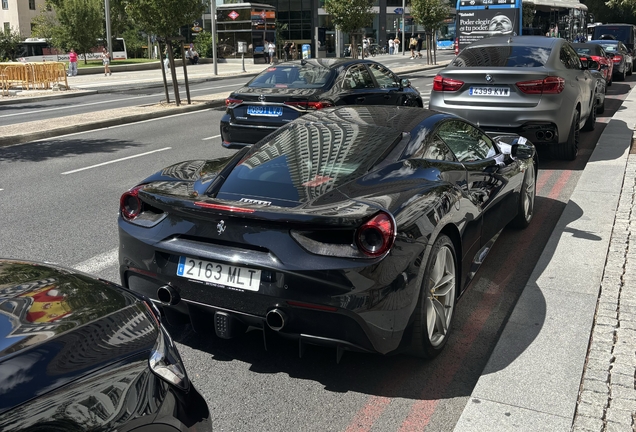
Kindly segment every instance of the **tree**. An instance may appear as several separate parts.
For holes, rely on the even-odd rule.
[[[127,13],[142,30],[148,34],[155,35],[164,40],[167,46],[167,50],[176,102],[180,104],[179,96],[174,63],[171,38],[178,35],[180,27],[198,20],[207,7],[199,0],[182,0],[178,1],[170,0],[122,0]],[[167,94],[167,82],[164,80],[164,86]]]
[[[31,33],[33,37],[46,39],[47,41],[51,42],[54,37],[57,28],[59,28],[60,24],[55,15],[52,11],[44,5],[42,5],[37,16],[31,20],[32,28]]]
[[[449,15],[451,10],[447,0],[411,0],[411,5],[410,12],[415,22],[425,27],[427,35],[426,40],[427,60],[430,61],[431,57],[432,35],[440,28],[442,23]]]
[[[0,32],[0,60],[8,60],[15,61],[18,54],[19,45],[21,42],[21,36],[18,30],[11,29],[9,30],[4,30]]]
[[[357,44],[355,34],[365,27],[371,24],[375,14],[372,9],[374,2],[373,0],[325,0],[324,5],[325,11],[331,15],[332,21],[336,28],[342,31],[350,34],[351,50],[352,58],[357,58]]]
[[[536,10],[534,4],[528,3],[522,3],[522,22],[523,26],[528,28],[532,27],[535,15]]]
[[[213,38],[211,33],[204,30],[198,33],[193,43],[197,52],[199,53],[200,57],[212,58],[213,54],[212,49]]]
[[[53,28],[51,32],[52,44],[54,47],[63,49],[66,51],[73,47],[80,54],[90,53],[95,46],[97,41],[103,34],[104,19],[103,12],[103,3],[99,0],[51,0],[51,4],[56,14],[59,25]],[[84,60],[86,64],[86,56]]]

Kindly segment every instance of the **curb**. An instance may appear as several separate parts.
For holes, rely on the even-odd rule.
[[[210,108],[221,106],[224,104],[224,100],[212,100],[196,105],[189,105],[171,108],[161,111],[150,113],[130,115],[112,119],[96,121],[77,125],[65,126],[45,131],[34,132],[6,137],[0,137],[0,147],[10,146],[43,139],[56,137],[69,134],[94,130],[109,127],[152,119],[170,116],[170,115],[193,112]]]
[[[5,100],[0,99],[0,105],[9,105],[22,103],[27,102],[39,101],[43,101],[55,99],[62,99],[78,97],[88,95],[96,94],[99,92],[96,90],[79,90],[73,92],[63,91],[56,94],[36,96],[28,96],[13,98]]]

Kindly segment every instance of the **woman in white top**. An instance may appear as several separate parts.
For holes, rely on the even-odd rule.
[[[112,75],[112,71],[111,73],[109,66],[110,62],[110,54],[105,47],[103,49],[101,57],[103,63],[105,76],[110,75]]]
[[[274,60],[275,49],[275,45],[273,42],[269,42],[267,45],[267,49],[269,58],[269,63],[272,64],[273,64]]]

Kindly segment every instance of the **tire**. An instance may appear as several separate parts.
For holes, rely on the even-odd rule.
[[[518,211],[516,216],[510,223],[511,228],[524,229],[528,227],[532,219],[534,211],[534,206],[536,194],[536,173],[534,164],[531,164],[526,170],[521,187]]]
[[[612,86],[613,80],[611,77],[607,84],[608,88],[610,86]]]
[[[584,131],[592,131],[595,129],[596,119],[597,109],[597,105],[596,96],[594,96],[594,101],[589,115],[582,129]]]
[[[617,77],[617,81],[624,81],[626,77],[626,71],[625,73],[626,65],[622,72],[621,74],[619,71],[619,75]]]
[[[604,113],[605,109],[605,98],[603,98],[603,102],[602,104],[597,106],[596,112],[597,114],[601,114]]]
[[[437,356],[443,349],[447,341],[451,328],[457,294],[458,280],[458,267],[455,249],[451,239],[443,234],[439,236],[433,246],[425,270],[414,319],[410,354],[422,358],[431,359]]]
[[[559,143],[552,146],[552,153],[553,157],[564,160],[574,160],[576,157],[578,152],[579,138],[580,133],[579,129],[580,115],[577,109],[574,114],[567,140],[565,143]]]

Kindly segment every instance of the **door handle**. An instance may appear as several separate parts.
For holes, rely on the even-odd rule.
[[[360,97],[356,98],[356,101],[361,102],[365,100],[365,97]]]

